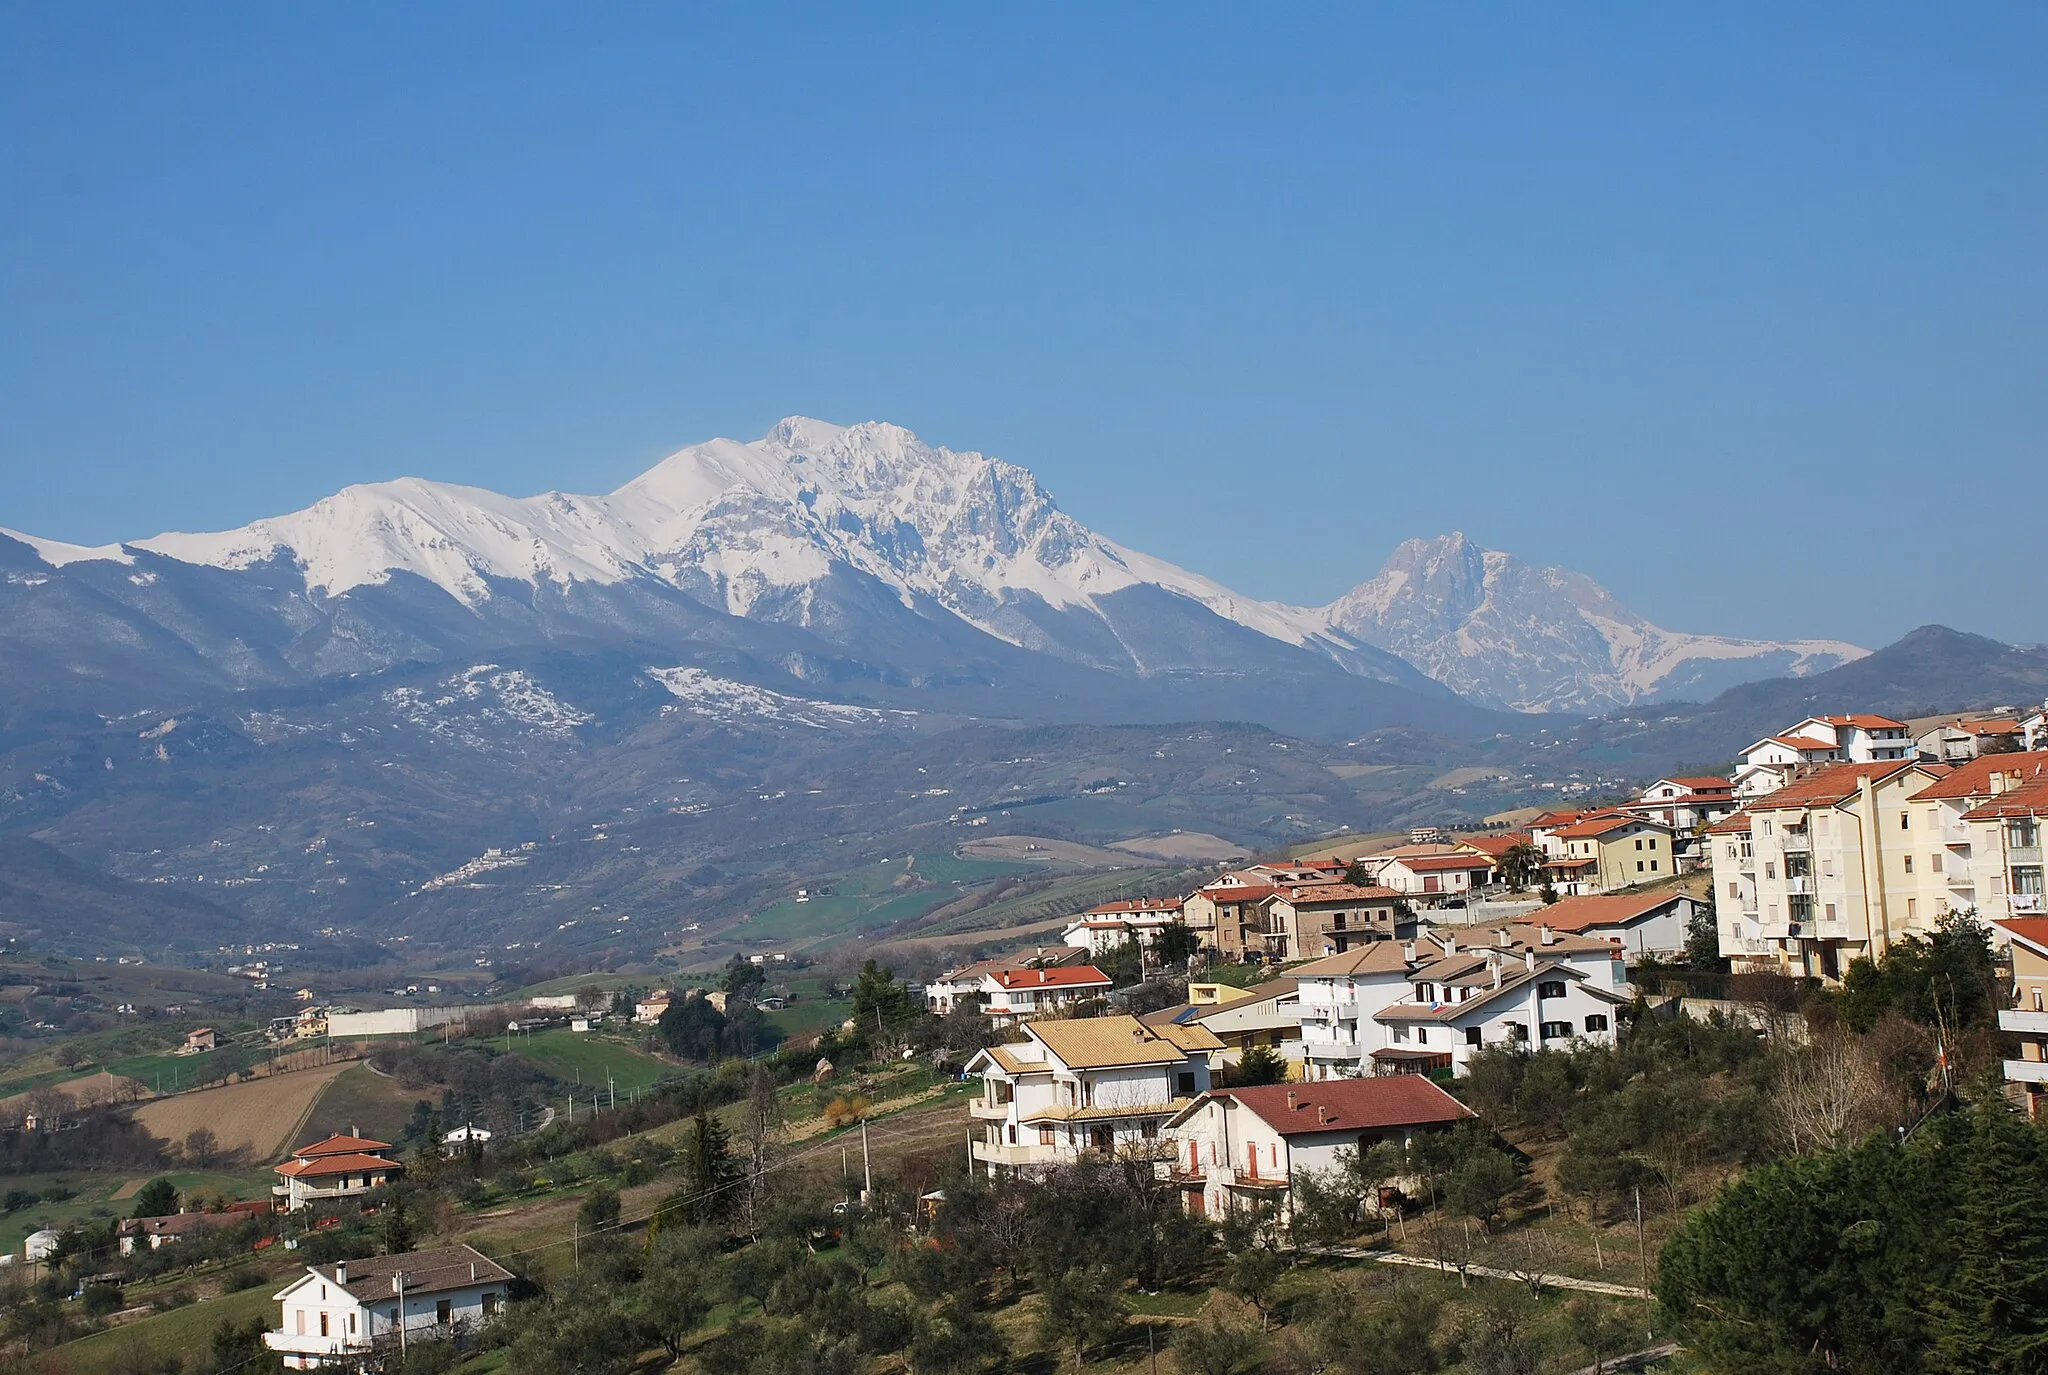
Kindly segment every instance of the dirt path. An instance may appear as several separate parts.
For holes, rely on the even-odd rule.
[[[1457,1273],[1457,1267],[1447,1262],[1393,1252],[1368,1250],[1354,1247],[1307,1247],[1312,1253],[1372,1261],[1378,1263],[1432,1269],[1449,1274]],[[1642,1288],[1557,1274],[1540,1274],[1534,1277],[1542,1286],[1637,1299],[1650,1299],[1650,1293]],[[1489,1278],[1527,1282],[1528,1277],[1510,1270],[1475,1264],[1464,1266],[1464,1273]]]

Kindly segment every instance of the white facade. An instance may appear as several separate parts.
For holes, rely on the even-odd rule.
[[[998,1027],[1053,1013],[1083,1001],[1102,997],[1112,986],[1112,980],[1091,965],[1080,965],[1022,970],[995,970],[984,975],[978,991],[983,1011]]]
[[[982,1094],[970,1104],[972,1158],[991,1173],[1041,1170],[1073,1161],[1089,1150],[1106,1154],[1158,1148],[1161,1126],[1172,1113],[1211,1086],[1211,1055],[1222,1043],[1199,1028],[1149,1028],[1127,1015],[1025,1024],[1026,1041],[987,1048],[975,1056],[966,1071],[982,1079]]]
[[[402,1326],[407,1334],[436,1335],[459,1327],[470,1329],[494,1319],[504,1308],[511,1274],[466,1245],[444,1249],[313,1266],[272,1297],[281,1304],[281,1327],[264,1334],[265,1346],[280,1353],[288,1369],[313,1369],[328,1365],[352,1366],[380,1340],[395,1338]]]

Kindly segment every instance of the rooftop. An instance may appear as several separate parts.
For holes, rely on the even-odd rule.
[[[372,1302],[394,1295],[394,1275],[404,1274],[406,1295],[422,1295],[462,1288],[477,1283],[492,1283],[512,1280],[512,1273],[470,1246],[459,1246],[348,1260],[333,1264],[307,1266],[309,1271],[345,1290],[359,1301]]]
[[[1183,1063],[1188,1053],[1165,1034],[1164,1030],[1145,1026],[1134,1017],[1119,1014],[1105,1017],[1044,1020],[1027,1023],[1025,1029],[1069,1068],[1104,1068]]]
[[[1477,1115],[1430,1080],[1418,1075],[1391,1076],[1211,1090],[1203,1099],[1233,1101],[1255,1114],[1283,1137],[1340,1131],[1352,1132],[1410,1126],[1444,1125]]]

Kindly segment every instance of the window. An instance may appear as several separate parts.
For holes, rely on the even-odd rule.
[[[1642,851],[1644,848],[1643,838],[1637,837],[1634,843],[1634,847],[1636,851]]]
[[[1728,896],[1732,899],[1739,899],[1740,895],[1739,883],[1735,881],[1730,881],[1728,885]]]
[[[1567,1021],[1548,1021],[1541,1023],[1540,1032],[1542,1039],[1562,1039],[1569,1038],[1572,1034],[1571,1024]]]
[[[1406,1043],[1409,1039],[1409,1031],[1406,1026],[1397,1024],[1393,1030],[1393,1040],[1398,1043]]]
[[[1518,1042],[1525,1042],[1528,1038],[1528,1030],[1525,1024],[1518,1022],[1506,1024],[1509,1039]]]
[[[1825,815],[1817,815],[1812,820],[1812,829],[1816,835],[1824,836],[1829,834],[1829,818]]]
[[[318,1319],[319,1335],[325,1337],[329,1335],[329,1314],[323,1310],[319,1315]]]
[[[1910,813],[1902,811],[1900,814],[1900,830],[1910,830]]]
[[[1903,867],[1904,873],[1910,875],[1914,873],[1914,857],[1909,854],[1903,856]]]
[[[295,1334],[304,1336],[306,1328],[306,1316],[305,1309],[294,1309],[295,1325]]]
[[[2032,816],[2019,816],[2008,819],[2006,823],[2006,842],[2009,847],[2018,848],[2031,848],[2039,845],[2039,819]]]
[[[1777,876],[1776,865],[1774,861],[1767,861],[1765,865],[1765,878],[1775,880]]]
[[[492,1316],[498,1311],[499,1296],[494,1292],[486,1292],[481,1297],[481,1311],[486,1316]]]
[[[1929,868],[1930,872],[1938,874],[1943,872],[1943,857],[1941,853],[1936,852],[1929,855]]]
[[[1822,864],[1822,876],[1826,878],[1830,878],[1834,877],[1834,864],[1832,859],[1823,859]]]
[[[1640,873],[1645,871],[1645,866],[1644,861],[1638,859],[1635,863],[1636,872]]]
[[[1769,836],[1773,834],[1773,821],[1769,819],[1765,819],[1762,824],[1762,832],[1765,836]]]
[[[436,1302],[436,1324],[445,1326],[449,1324],[452,1316],[452,1305],[450,1299],[442,1299]]]
[[[1909,923],[1913,921],[1917,918],[1917,899],[1910,897],[1906,899],[1907,917]]]
[[[1472,1026],[1465,1029],[1465,1041],[1468,1046],[1476,1047],[1482,1045],[1482,1028],[1478,1026]],[[2040,992],[2037,988],[2035,995],[2037,1007],[2039,1006]]]
[[[1768,906],[1768,916],[1770,921],[1774,923],[1778,920],[1778,904],[1772,901]]]
[[[1428,1004],[1434,1002],[1433,985],[1427,982],[1417,982],[1416,987],[1416,1001],[1421,1004]]]
[[[1050,1126],[1040,1126],[1039,1131],[1039,1144],[1043,1146],[1055,1146],[1055,1129]]]
[[[1824,911],[1824,919],[1831,923],[1837,921],[1837,913],[1836,904],[1832,903],[1826,903]]]
[[[1538,998],[1560,998],[1566,996],[1566,983],[1560,979],[1555,981],[1545,981],[1539,984],[1538,991]]]
[[[1659,861],[1653,859],[1650,862],[1650,869],[1653,873],[1659,871]]]
[[[2014,866],[2011,872],[2011,892],[2013,896],[2040,895],[2043,891],[2043,871],[2041,865]]]
[[[1141,1137],[1149,1142],[1157,1139],[1159,1127],[1157,1120],[1147,1120],[1141,1124]]]
[[[1192,1096],[1196,1090],[1196,1074],[1190,1071],[1176,1073],[1176,1096]]]
[[[1584,1020],[1584,1028],[1587,1033],[1595,1033],[1604,1032],[1609,1029],[1609,1020],[1607,1014],[1588,1014]]]

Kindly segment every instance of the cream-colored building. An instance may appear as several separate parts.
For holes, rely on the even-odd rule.
[[[1926,841],[1924,858],[1915,868],[1923,880],[1922,899],[1957,910],[1973,908],[1986,920],[2048,912],[2043,896],[2042,831],[2048,820],[2048,751],[1986,755],[1961,764],[1912,797],[1917,835]]]
[[[1673,827],[1644,817],[1618,812],[1596,815],[1555,830],[1551,841],[1563,854],[1546,867],[1553,872],[1552,882],[1558,891],[1571,895],[1605,892],[1637,884],[1662,881],[1676,874]]]
[[[2021,1058],[2004,1062],[2004,1075],[2016,1095],[2022,1095],[2030,1116],[2038,1120],[2048,1113],[2048,917],[2007,918],[1993,923],[1994,936],[2008,942],[2013,965],[2013,1008],[1999,1012],[2000,1029],[2021,1036]]]
[[[1924,808],[1915,809],[1912,798],[1942,777],[1946,769],[1909,760],[1827,765],[1751,803],[1743,811],[1709,828],[1722,954],[1741,968],[1766,969],[1838,980],[1854,957],[1879,957],[1898,937],[1929,932],[1948,903],[1930,856],[1942,847]]]

